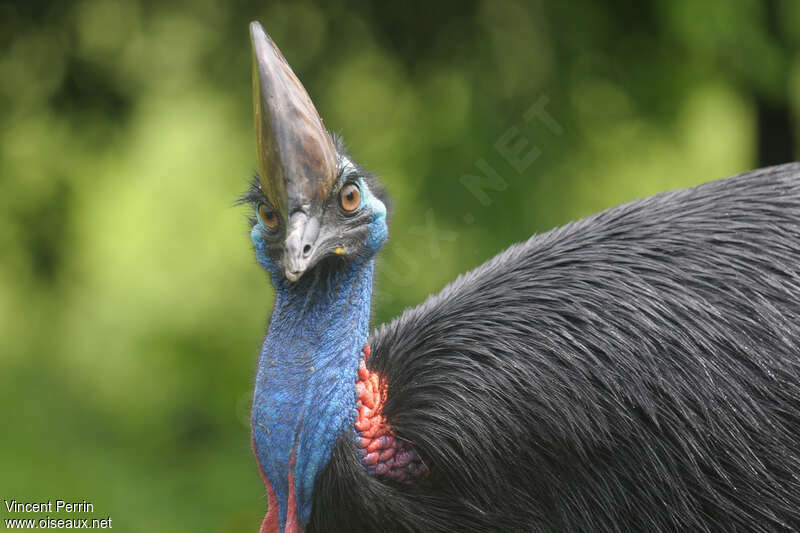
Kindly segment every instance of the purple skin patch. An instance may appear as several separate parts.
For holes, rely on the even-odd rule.
[[[378,373],[366,369],[366,360],[370,354],[370,346],[364,346],[364,356],[360,361],[358,369],[358,379],[356,383],[357,407],[358,414],[355,422],[355,426],[363,456],[363,462],[370,474],[395,481],[399,483],[409,482],[427,475],[430,471],[408,443],[397,438],[382,414],[382,406],[385,399],[386,389]]]

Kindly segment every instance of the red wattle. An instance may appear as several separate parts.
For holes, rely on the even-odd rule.
[[[289,489],[287,516],[284,533],[302,533],[304,530],[300,526],[297,514],[297,509],[294,477],[292,471],[294,467],[296,460],[295,452],[293,450],[290,459],[290,470],[288,475]]]
[[[255,454],[259,468],[259,472],[266,486],[268,497],[268,510],[259,530],[259,533],[281,533],[278,509],[278,502],[274,491],[264,472],[257,455]],[[289,493],[286,524],[283,533],[303,533],[303,529],[300,525],[297,515],[297,510],[295,490],[295,483],[293,474],[290,469],[288,478],[289,484]],[[294,467],[296,457],[293,452],[290,458],[290,468]],[[255,450],[255,442],[253,438],[252,443],[253,450]]]
[[[260,527],[259,533],[280,533],[277,500],[273,489],[260,468],[259,468],[267,489],[268,497],[268,511]]]
[[[259,533],[280,533],[277,499],[273,489],[266,476],[257,454],[255,452],[256,448],[254,435],[251,440],[251,445],[259,468],[259,472],[266,487],[268,495],[268,510],[260,528]]]

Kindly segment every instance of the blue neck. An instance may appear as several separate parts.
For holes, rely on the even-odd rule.
[[[374,262],[370,260],[337,268],[316,269],[291,285],[282,275],[272,275],[276,293],[275,307],[260,357],[254,396],[252,419],[255,450],[263,471],[276,494],[282,530],[286,522],[290,470],[294,477],[298,519],[305,524],[310,517],[313,487],[317,475],[328,462],[338,436],[352,427],[355,419],[355,385],[359,360],[368,334]],[[289,466],[293,455],[295,463]]]

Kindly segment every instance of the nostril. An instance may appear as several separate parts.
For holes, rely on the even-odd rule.
[[[308,244],[306,244],[303,248],[303,254],[306,255],[310,252],[311,248],[312,247]]]

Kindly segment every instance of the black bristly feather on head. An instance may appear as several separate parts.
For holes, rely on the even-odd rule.
[[[348,159],[354,167],[358,176],[362,178],[375,196],[381,200],[387,209],[387,219],[391,221],[392,209],[391,202],[382,183],[378,181],[375,175],[363,167],[350,156],[342,136],[338,134],[331,134],[337,153],[340,157],[340,161],[344,158]],[[340,172],[343,170],[340,164]]]
[[[668,531],[797,531],[800,525],[800,165],[790,163],[626,204],[534,237],[503,252],[372,334],[369,367],[384,377],[388,391],[383,413],[399,437],[411,443],[430,469],[430,475],[411,484],[397,484],[368,475],[351,436],[343,436],[315,486],[312,518],[305,532]]]
[[[261,187],[258,174],[259,173],[255,172],[249,183],[248,188],[240,196],[235,203],[236,206],[243,205],[249,206],[253,209],[247,213],[246,217],[250,228],[251,228],[257,224],[257,219],[255,214],[258,204],[264,200],[264,196]]]
[[[266,198],[265,197],[261,188],[258,172],[256,171],[250,179],[250,182],[246,190],[239,198],[236,202],[236,205],[248,205],[255,207]]]

